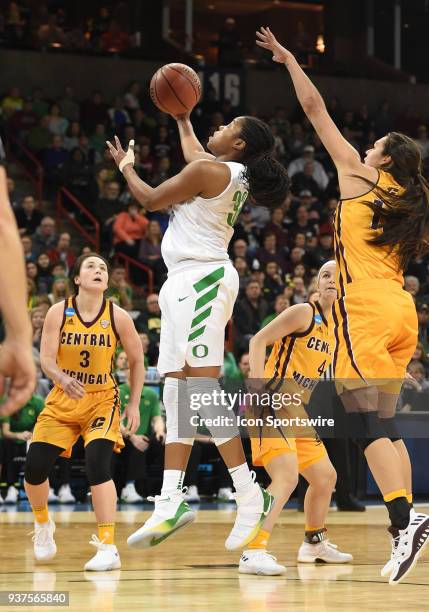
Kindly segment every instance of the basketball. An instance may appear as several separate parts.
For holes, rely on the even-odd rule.
[[[185,64],[177,63],[171,63],[161,67],[152,77],[150,85],[150,93],[153,103],[162,111],[174,115],[179,115],[191,110],[199,102],[201,94],[201,84],[198,76],[194,70]]]

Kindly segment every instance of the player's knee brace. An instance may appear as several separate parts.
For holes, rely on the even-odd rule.
[[[192,398],[198,403],[200,416],[202,421],[202,425],[208,428],[217,447],[224,444],[239,435],[239,431],[234,411],[233,411],[221,389],[218,379],[206,377],[190,377],[187,379],[188,391],[192,403]]]
[[[166,377],[163,393],[163,402],[166,413],[166,444],[173,443],[177,443],[186,444],[192,446],[194,441],[197,428],[197,424],[193,424],[193,417],[199,416],[197,412],[190,410],[189,400],[186,380],[169,377]]]
[[[52,444],[41,442],[34,442],[30,444],[26,458],[24,479],[27,483],[33,485],[38,485],[44,482],[47,478],[57,458],[64,449]]]
[[[105,439],[97,439],[90,442],[85,449],[85,459],[86,473],[90,487],[108,482],[112,478],[111,469],[111,464],[113,449],[113,442]]]
[[[381,421],[377,413],[376,412],[358,413],[347,413],[348,428],[354,442],[363,452],[374,442],[379,439],[388,437]]]
[[[396,417],[392,417],[388,418],[384,418],[380,420],[386,432],[388,438],[393,442],[398,441],[402,439],[397,428],[396,421]]]

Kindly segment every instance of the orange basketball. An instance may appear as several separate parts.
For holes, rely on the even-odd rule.
[[[161,67],[152,77],[150,85],[150,93],[153,103],[162,111],[174,115],[179,115],[191,110],[197,104],[200,99],[201,93],[201,84],[198,76],[194,70],[185,64],[177,63],[171,63]]]

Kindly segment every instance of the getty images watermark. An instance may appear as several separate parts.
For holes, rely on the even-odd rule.
[[[222,389],[201,393],[193,393],[189,395],[190,409],[196,413],[190,416],[190,422],[191,426],[220,427],[264,427],[281,428],[300,427],[307,428],[334,427],[335,423],[334,418],[326,418],[321,416],[311,417],[306,415],[304,407],[305,391],[292,393],[270,392],[253,392],[247,391],[229,392]]]

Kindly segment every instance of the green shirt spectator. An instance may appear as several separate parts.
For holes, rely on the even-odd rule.
[[[45,403],[43,398],[39,395],[33,394],[28,402],[18,411],[3,421],[8,424],[10,433],[14,433],[18,434],[24,432],[32,431],[36,423],[38,416],[43,410]],[[27,441],[23,439],[15,439],[19,443],[23,444]],[[5,432],[5,436],[8,437],[7,432]]]
[[[144,387],[142,391],[140,403],[140,425],[135,435],[143,435],[149,437],[151,434],[154,417],[161,417],[160,402],[157,393],[149,387]],[[127,407],[130,397],[130,387],[128,383],[125,383],[119,386],[121,403],[122,408]],[[154,427],[156,433],[157,428]]]

